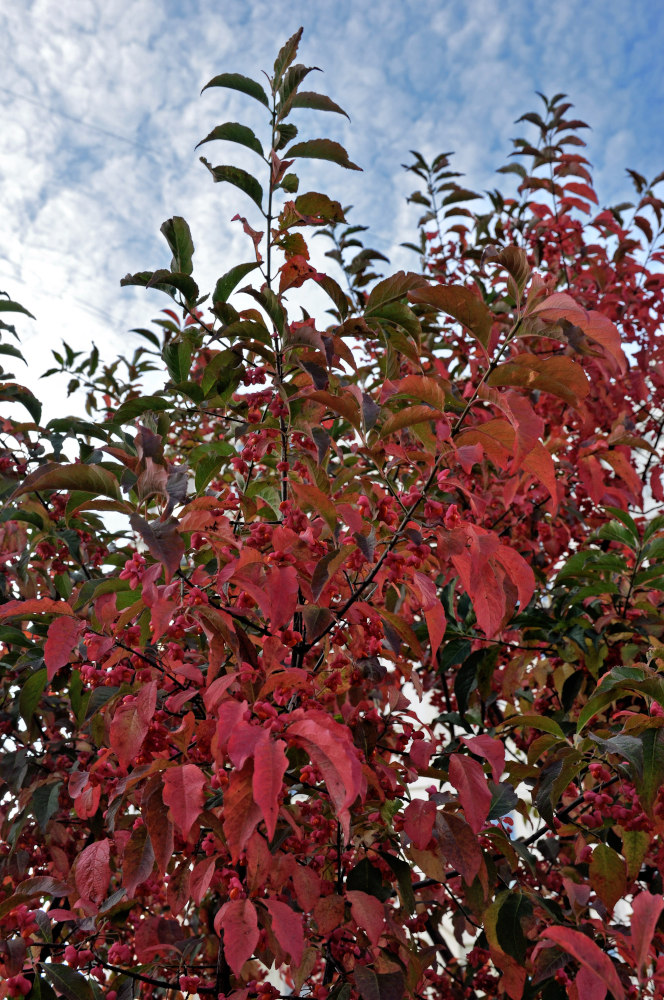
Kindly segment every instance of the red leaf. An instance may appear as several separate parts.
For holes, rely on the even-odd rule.
[[[290,621],[296,609],[298,597],[298,579],[296,571],[292,565],[286,567],[273,569],[267,578],[265,586],[269,601],[269,616],[271,625],[273,629],[285,627]]]
[[[298,865],[295,870],[292,877],[297,901],[302,910],[307,911],[312,911],[317,900],[321,898],[321,882],[320,877],[311,867],[303,865]]]
[[[524,469],[536,477],[548,491],[553,501],[555,513],[558,506],[558,496],[556,479],[555,466],[552,456],[543,443],[538,441],[535,445],[523,458],[521,462]]]
[[[436,814],[436,804],[432,801],[417,799],[408,804],[404,812],[404,830],[417,850],[425,850],[431,840]]]
[[[153,681],[144,686],[134,700],[120,704],[116,710],[110,725],[110,744],[117,756],[121,766],[125,768],[134,761],[139,752],[147,734],[150,722],[153,717],[156,704],[157,684]]]
[[[268,898],[262,901],[269,912],[272,919],[272,929],[279,944],[290,956],[294,965],[298,967],[302,959],[305,945],[302,916],[294,911],[291,907],[282,902]]]
[[[542,938],[557,944],[583,966],[603,981],[616,1000],[624,1000],[624,991],[616,970],[609,956],[599,948],[596,943],[580,931],[565,927],[556,926],[545,929],[542,933]]]
[[[132,527],[142,538],[146,544],[151,555],[164,566],[166,580],[169,581],[179,567],[184,551],[184,543],[178,529],[179,525],[176,519],[172,518],[164,522],[156,521],[149,523],[143,518],[137,514],[132,514],[129,519]]]
[[[485,734],[481,734],[474,737],[462,736],[461,740],[471,751],[471,752],[488,760],[492,769],[492,775],[494,782],[498,783],[503,772],[505,759],[505,745],[498,739]]]
[[[320,898],[314,907],[314,919],[320,934],[326,936],[344,924],[344,899],[340,896],[334,894],[329,896]]]
[[[47,676],[49,683],[58,670],[70,662],[72,652],[76,646],[84,624],[76,619],[68,616],[63,616],[55,619],[48,627],[47,639],[44,648],[44,659],[47,670]]]
[[[383,931],[384,921],[384,906],[377,898],[367,893],[357,890],[349,890],[345,894],[351,904],[351,912],[354,920],[367,934],[372,945],[377,945]]]
[[[105,899],[111,878],[110,863],[110,840],[106,838],[92,843],[82,851],[77,860],[75,877],[76,887],[82,899],[98,905]]]
[[[163,800],[169,807],[172,818],[185,838],[202,810],[204,802],[204,788],[207,780],[198,767],[192,764],[187,764],[166,770],[164,777]]]
[[[478,834],[483,827],[490,808],[492,798],[484,772],[480,764],[471,758],[458,754],[452,754],[449,761],[449,780],[456,789],[467,820],[474,833]]]
[[[637,970],[640,980],[645,975],[647,962],[657,922],[664,907],[664,898],[660,895],[652,895],[646,891],[640,893],[633,901],[631,922],[632,938]]]
[[[250,899],[227,901],[217,913],[214,920],[214,931],[221,937],[223,932],[223,948],[228,964],[235,975],[239,976],[243,966],[253,953],[259,939],[259,934],[256,909]]]
[[[75,616],[74,612],[67,602],[61,601],[56,601],[49,598],[41,598],[21,601],[16,600],[5,603],[0,609],[0,621],[13,617],[24,619],[30,619],[39,614],[51,614]]]
[[[481,850],[476,836],[467,822],[459,815],[438,810],[434,827],[435,835],[445,860],[461,873],[467,885],[471,884],[481,868],[483,859]]]
[[[603,980],[588,968],[582,965],[579,969],[574,980],[574,985],[577,991],[577,1000],[605,1000],[607,990],[606,985]]]
[[[437,652],[444,637],[446,630],[446,616],[442,604],[438,602],[431,607],[423,610],[428,630],[431,648],[431,660],[435,664]]]
[[[238,719],[231,733],[228,743],[228,755],[234,767],[241,769],[247,760],[254,755],[256,748],[266,737],[265,731],[259,726],[254,725],[243,719]],[[222,704],[221,709],[225,708]]]
[[[305,749],[313,763],[321,773],[335,807],[347,841],[350,835],[350,817],[349,808],[364,788],[362,769],[349,730],[321,712],[308,711],[305,718],[291,724],[286,731],[287,735]]]
[[[158,868],[161,874],[165,873],[172,858],[174,850],[174,828],[166,805],[163,800],[163,786],[160,778],[152,780],[148,786],[142,800],[141,807],[143,817],[149,832]]]
[[[191,895],[196,905],[200,904],[211,883],[214,874],[216,863],[216,857],[205,858],[196,864],[191,875],[190,886]]]
[[[252,787],[254,800],[261,810],[266,824],[268,837],[271,841],[274,836],[279,808],[279,797],[282,789],[283,779],[288,763],[286,755],[286,744],[281,740],[274,740],[269,736],[257,745],[254,755],[254,767]]]
[[[125,847],[122,862],[122,884],[126,888],[128,899],[133,898],[137,887],[148,879],[152,873],[155,859],[153,849],[148,830],[144,824],[132,831],[131,837]]]
[[[224,799],[224,815],[223,828],[233,861],[237,861],[240,854],[244,849],[261,819],[261,810],[254,800],[252,786],[252,767],[249,763],[239,771],[233,770],[231,774],[229,783]]]

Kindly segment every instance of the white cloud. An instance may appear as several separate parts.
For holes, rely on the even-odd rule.
[[[311,88],[325,91],[350,112],[352,125],[334,115],[300,112],[302,131],[342,141],[366,173],[348,173],[320,161],[301,165],[303,186],[327,190],[345,204],[354,204],[352,221],[371,224],[370,243],[392,255],[394,266],[412,266],[415,260],[396,245],[414,234],[403,227],[418,214],[403,202],[414,186],[399,168],[414,147],[429,155],[456,148],[456,168],[466,172],[469,187],[495,186],[494,169],[508,159],[510,138],[528,127],[512,124],[521,113],[538,105],[534,90],[568,92],[579,115],[593,125],[589,157],[597,166],[600,194],[613,201],[630,194],[623,180],[626,165],[651,175],[664,166],[664,140],[660,128],[664,80],[657,71],[664,35],[664,9],[641,0],[626,5],[616,0],[563,0],[552,7],[519,0],[386,0],[382,3],[262,0],[187,0],[78,0],[67,8],[54,0],[35,0],[5,8],[0,15],[3,129],[0,133],[0,284],[38,316],[36,325],[22,324],[30,364],[29,385],[49,363],[48,352],[63,337],[81,350],[94,339],[106,354],[127,348],[130,327],[143,326],[168,302],[157,294],[118,287],[125,272],[168,264],[168,250],[157,230],[168,216],[183,215],[192,224],[200,284],[205,290],[238,259],[248,259],[250,249],[239,227],[228,224],[238,208],[251,219],[251,205],[225,185],[213,186],[193,147],[216,123],[235,119],[262,128],[261,106],[240,94],[212,89],[199,98],[200,87],[215,73],[230,69],[256,76],[260,67],[270,68],[278,45],[302,23],[306,29],[298,58],[325,71],[311,76]],[[66,406],[51,386],[50,413]],[[219,163],[220,143],[199,151]],[[241,152],[231,161],[248,167],[252,154]]]

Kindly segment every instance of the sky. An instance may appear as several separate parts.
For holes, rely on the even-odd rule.
[[[300,25],[305,29],[297,61],[322,68],[303,85],[330,95],[352,118],[310,111],[299,111],[300,138],[325,136],[342,142],[363,173],[318,161],[300,161],[301,190],[321,190],[352,208],[351,222],[370,226],[369,244],[390,257],[393,269],[413,267],[417,259],[398,244],[414,238],[418,210],[405,202],[415,185],[401,167],[415,148],[427,157],[452,150],[469,187],[481,191],[506,181],[493,171],[508,161],[513,136],[528,135],[529,126],[513,124],[522,113],[542,107],[536,92],[569,94],[577,115],[593,127],[587,138],[601,204],[630,200],[626,166],[650,177],[664,169],[664,5],[650,0],[561,0],[546,4],[525,0],[385,0],[370,5],[354,0],[94,0],[18,0],[0,5],[0,288],[27,307],[37,319],[18,322],[28,366],[11,364],[17,381],[30,386],[44,402],[47,418],[80,409],[65,398],[61,380],[38,381],[63,339],[79,351],[96,344],[107,360],[139,343],[131,328],[147,326],[169,302],[160,292],[120,287],[119,279],[129,272],[170,266],[170,254],[158,228],[175,214],[188,220],[195,243],[195,274],[202,291],[212,290],[216,279],[234,264],[251,258],[251,246],[232,217],[239,209],[256,228],[260,219],[250,201],[228,185],[216,185],[197,157],[252,167],[251,153],[228,144],[196,145],[217,123],[239,121],[264,131],[261,105],[242,94],[217,88],[199,93],[207,80],[230,70],[258,78],[261,68],[270,71],[278,48]]]

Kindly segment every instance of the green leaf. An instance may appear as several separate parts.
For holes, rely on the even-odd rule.
[[[347,169],[356,170],[363,169],[349,160],[347,152],[340,144],[332,140],[320,138],[297,143],[289,148],[285,154],[285,158],[308,158],[321,159],[333,162]]]
[[[28,995],[28,1000],[57,1000],[56,994],[48,981],[39,975],[35,975],[30,993]],[[50,919],[47,918],[49,925],[50,929]]]
[[[486,349],[493,322],[492,314],[482,300],[468,287],[460,285],[445,286],[436,285],[412,290],[408,295],[411,302],[431,305],[436,309],[445,312],[464,325]]]
[[[373,896],[384,902],[392,894],[389,886],[384,883],[379,869],[366,858],[362,858],[348,874],[346,880],[346,889],[353,891],[361,891]]]
[[[173,408],[173,401],[160,396],[140,396],[133,399],[129,399],[122,404],[115,413],[112,420],[113,424],[117,425],[133,421],[137,417],[142,415],[147,411],[163,411]]]
[[[274,77],[272,83],[273,91],[276,92],[280,85],[282,77],[286,69],[289,67],[296,55],[303,31],[301,26],[286,42],[279,51],[274,64]]]
[[[0,313],[5,312],[15,312],[24,314],[33,319],[36,318],[25,307],[14,301],[0,298]]]
[[[577,722],[577,732],[580,732],[589,721],[604,708],[620,697],[622,689],[637,690],[643,685],[645,678],[644,672],[641,668],[615,667],[602,678],[602,682],[585,704],[579,715]]]
[[[350,116],[338,105],[328,97],[314,92],[298,92],[291,100],[290,104],[291,108],[306,108],[337,113],[346,116],[350,122]]]
[[[647,729],[642,735],[641,739],[643,746],[643,776],[634,780],[639,799],[647,815],[652,816],[652,808],[658,792],[664,780],[664,731],[660,728]]]
[[[174,299],[176,291],[180,291],[188,302],[195,302],[199,296],[199,290],[197,284],[190,275],[178,272],[173,272],[163,269],[152,272],[148,271],[128,274],[120,281],[120,286],[138,286],[163,291]]]
[[[32,511],[17,509],[5,509],[0,512],[0,523],[4,523],[8,521],[19,521],[32,524],[42,531],[45,525],[40,515]]]
[[[259,140],[251,129],[239,123],[232,122],[228,122],[221,125],[216,126],[206,137],[197,144],[196,148],[203,144],[211,141],[220,140],[231,141],[251,149],[263,157],[264,153],[262,145]]]
[[[594,848],[589,867],[589,880],[592,887],[609,911],[612,911],[616,904],[623,896],[627,889],[627,878],[625,861],[619,856],[617,852],[607,845],[600,843]]]
[[[317,67],[307,67],[301,64],[296,64],[288,69],[279,88],[279,103],[277,117],[277,121],[281,121],[287,116],[292,104],[292,100],[296,95],[297,89],[304,78],[312,71],[320,69]]]
[[[496,783],[490,782],[489,784],[492,794],[492,798],[487,820],[494,820],[506,815],[517,807],[518,803],[518,797],[513,787],[509,783],[505,782]]]
[[[318,192],[307,192],[298,196],[295,200],[295,208],[302,215],[312,219],[319,219],[323,222],[346,222],[343,210],[339,202],[331,199],[326,195]]]
[[[212,175],[215,182],[227,182],[237,187],[246,193],[262,211],[263,191],[258,181],[244,169],[228,165],[212,166],[204,157],[200,157],[201,162],[205,165]]]
[[[167,368],[169,374],[174,383],[182,383],[188,378],[191,365],[192,345],[188,339],[182,339],[182,340],[170,342],[164,348],[162,356]]]
[[[400,271],[395,274],[381,281],[373,287],[365,306],[365,317],[375,314],[385,305],[403,299],[412,288],[429,287],[425,278],[413,272]]]
[[[325,274],[316,282],[327,294],[333,302],[336,307],[342,322],[348,314],[349,306],[348,297],[336,280]]]
[[[186,275],[191,275],[193,269],[192,258],[194,247],[189,227],[186,221],[181,217],[176,216],[163,222],[160,230],[166,239],[173,254],[170,268],[171,272],[179,272]]]
[[[12,495],[11,499],[26,493],[42,490],[79,490],[96,495],[108,496],[116,500],[122,500],[118,482],[112,473],[100,466],[83,464],[61,465],[54,463],[47,463],[28,476]]]
[[[627,512],[615,507],[606,506],[605,510],[622,523],[628,529],[634,540],[638,543],[640,539],[639,530],[634,520]]]
[[[416,902],[412,885],[412,870],[411,865],[393,855],[383,851],[379,851],[380,856],[390,867],[397,878],[402,903],[410,915],[415,912]]]
[[[269,100],[262,86],[257,82],[252,79],[240,74],[234,73],[224,73],[216,76],[203,87],[201,93],[203,93],[206,89],[214,87],[220,87],[239,91],[253,97],[265,106],[269,108]]]
[[[103,440],[107,440],[107,434],[103,427],[75,417],[69,416],[50,420],[45,427],[46,432],[52,431],[58,434],[65,434],[76,438],[87,437],[93,437]]]
[[[21,687],[19,698],[19,712],[26,725],[30,726],[31,721],[47,682],[47,671],[45,666],[30,675]]]
[[[19,403],[25,407],[32,417],[35,423],[40,424],[42,408],[41,404],[31,391],[26,387],[13,383],[0,383],[0,401],[4,401],[12,403]]]
[[[246,491],[245,495],[250,498],[259,497],[271,508],[276,517],[280,517],[280,507],[281,497],[278,489],[273,485],[269,483],[259,482],[254,482],[249,485]]]
[[[195,473],[195,487],[196,493],[200,493],[206,488],[209,483],[219,472],[225,461],[223,457],[211,454],[204,458],[198,463]]]
[[[62,782],[58,780],[47,784],[40,784],[33,788],[30,803],[30,808],[43,834],[46,829],[49,821],[57,811],[59,807],[59,796]]]
[[[232,268],[221,277],[217,281],[212,297],[213,303],[222,302],[226,302],[229,296],[236,286],[246,275],[259,266],[257,262],[250,262],[237,265]]]
[[[534,910],[529,900],[519,892],[510,892],[500,907],[496,924],[496,935],[499,943],[504,952],[514,958],[520,964],[524,963],[529,943],[523,931],[522,921],[531,917]]]
[[[15,357],[26,363],[24,358],[21,352],[16,348],[12,345],[4,344],[0,344],[0,355],[5,355]]]
[[[562,739],[565,739],[565,735],[559,724],[552,718],[532,713],[527,714],[512,716],[503,722],[500,727],[513,726],[519,728],[531,728],[557,736]]]
[[[61,995],[70,1000],[96,1000],[89,981],[77,971],[64,964],[44,963],[39,966],[43,974]]]
[[[205,369],[201,385],[205,397],[209,396],[211,390],[223,391],[230,382],[238,383],[241,374],[238,370],[241,364],[241,359],[237,351],[231,350],[225,350],[213,356]]]

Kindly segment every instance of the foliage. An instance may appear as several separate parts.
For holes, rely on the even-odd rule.
[[[39,401],[5,376],[0,395],[27,408],[31,422],[3,419],[0,640],[3,644],[0,952],[8,996],[127,1000],[135,996],[221,995],[243,1000],[294,993],[338,1000],[509,996],[513,1000],[664,996],[661,923],[664,810],[664,533],[662,473],[662,199],[632,170],[636,201],[600,211],[580,131],[562,94],[525,118],[537,138],[515,140],[517,191],[479,196],[463,187],[446,153],[429,163],[417,152],[407,168],[422,185],[409,199],[425,209],[412,247],[422,266],[382,278],[372,269],[385,263],[327,193],[299,191],[299,161],[320,158],[357,170],[339,143],[298,133],[310,110],[344,113],[329,97],[302,88],[312,69],[296,63],[299,31],[278,53],[268,88],[238,73],[222,73],[207,87],[237,90],[265,107],[265,137],[234,121],[219,125],[202,141],[236,143],[262,163],[260,178],[239,166],[202,159],[215,182],[233,185],[246,208],[247,260],[227,262],[212,294],[202,297],[193,275],[194,243],[182,217],[163,223],[171,264],[124,278],[173,299],[132,357],[105,364],[97,353],[54,352],[55,367],[86,393],[86,418],[59,417],[42,428]],[[309,236],[331,239],[330,257],[343,285],[310,264]],[[316,287],[331,305],[322,321],[297,306]],[[141,386],[152,372],[165,372],[164,388],[147,396]],[[2,298],[0,312],[26,312]]]

